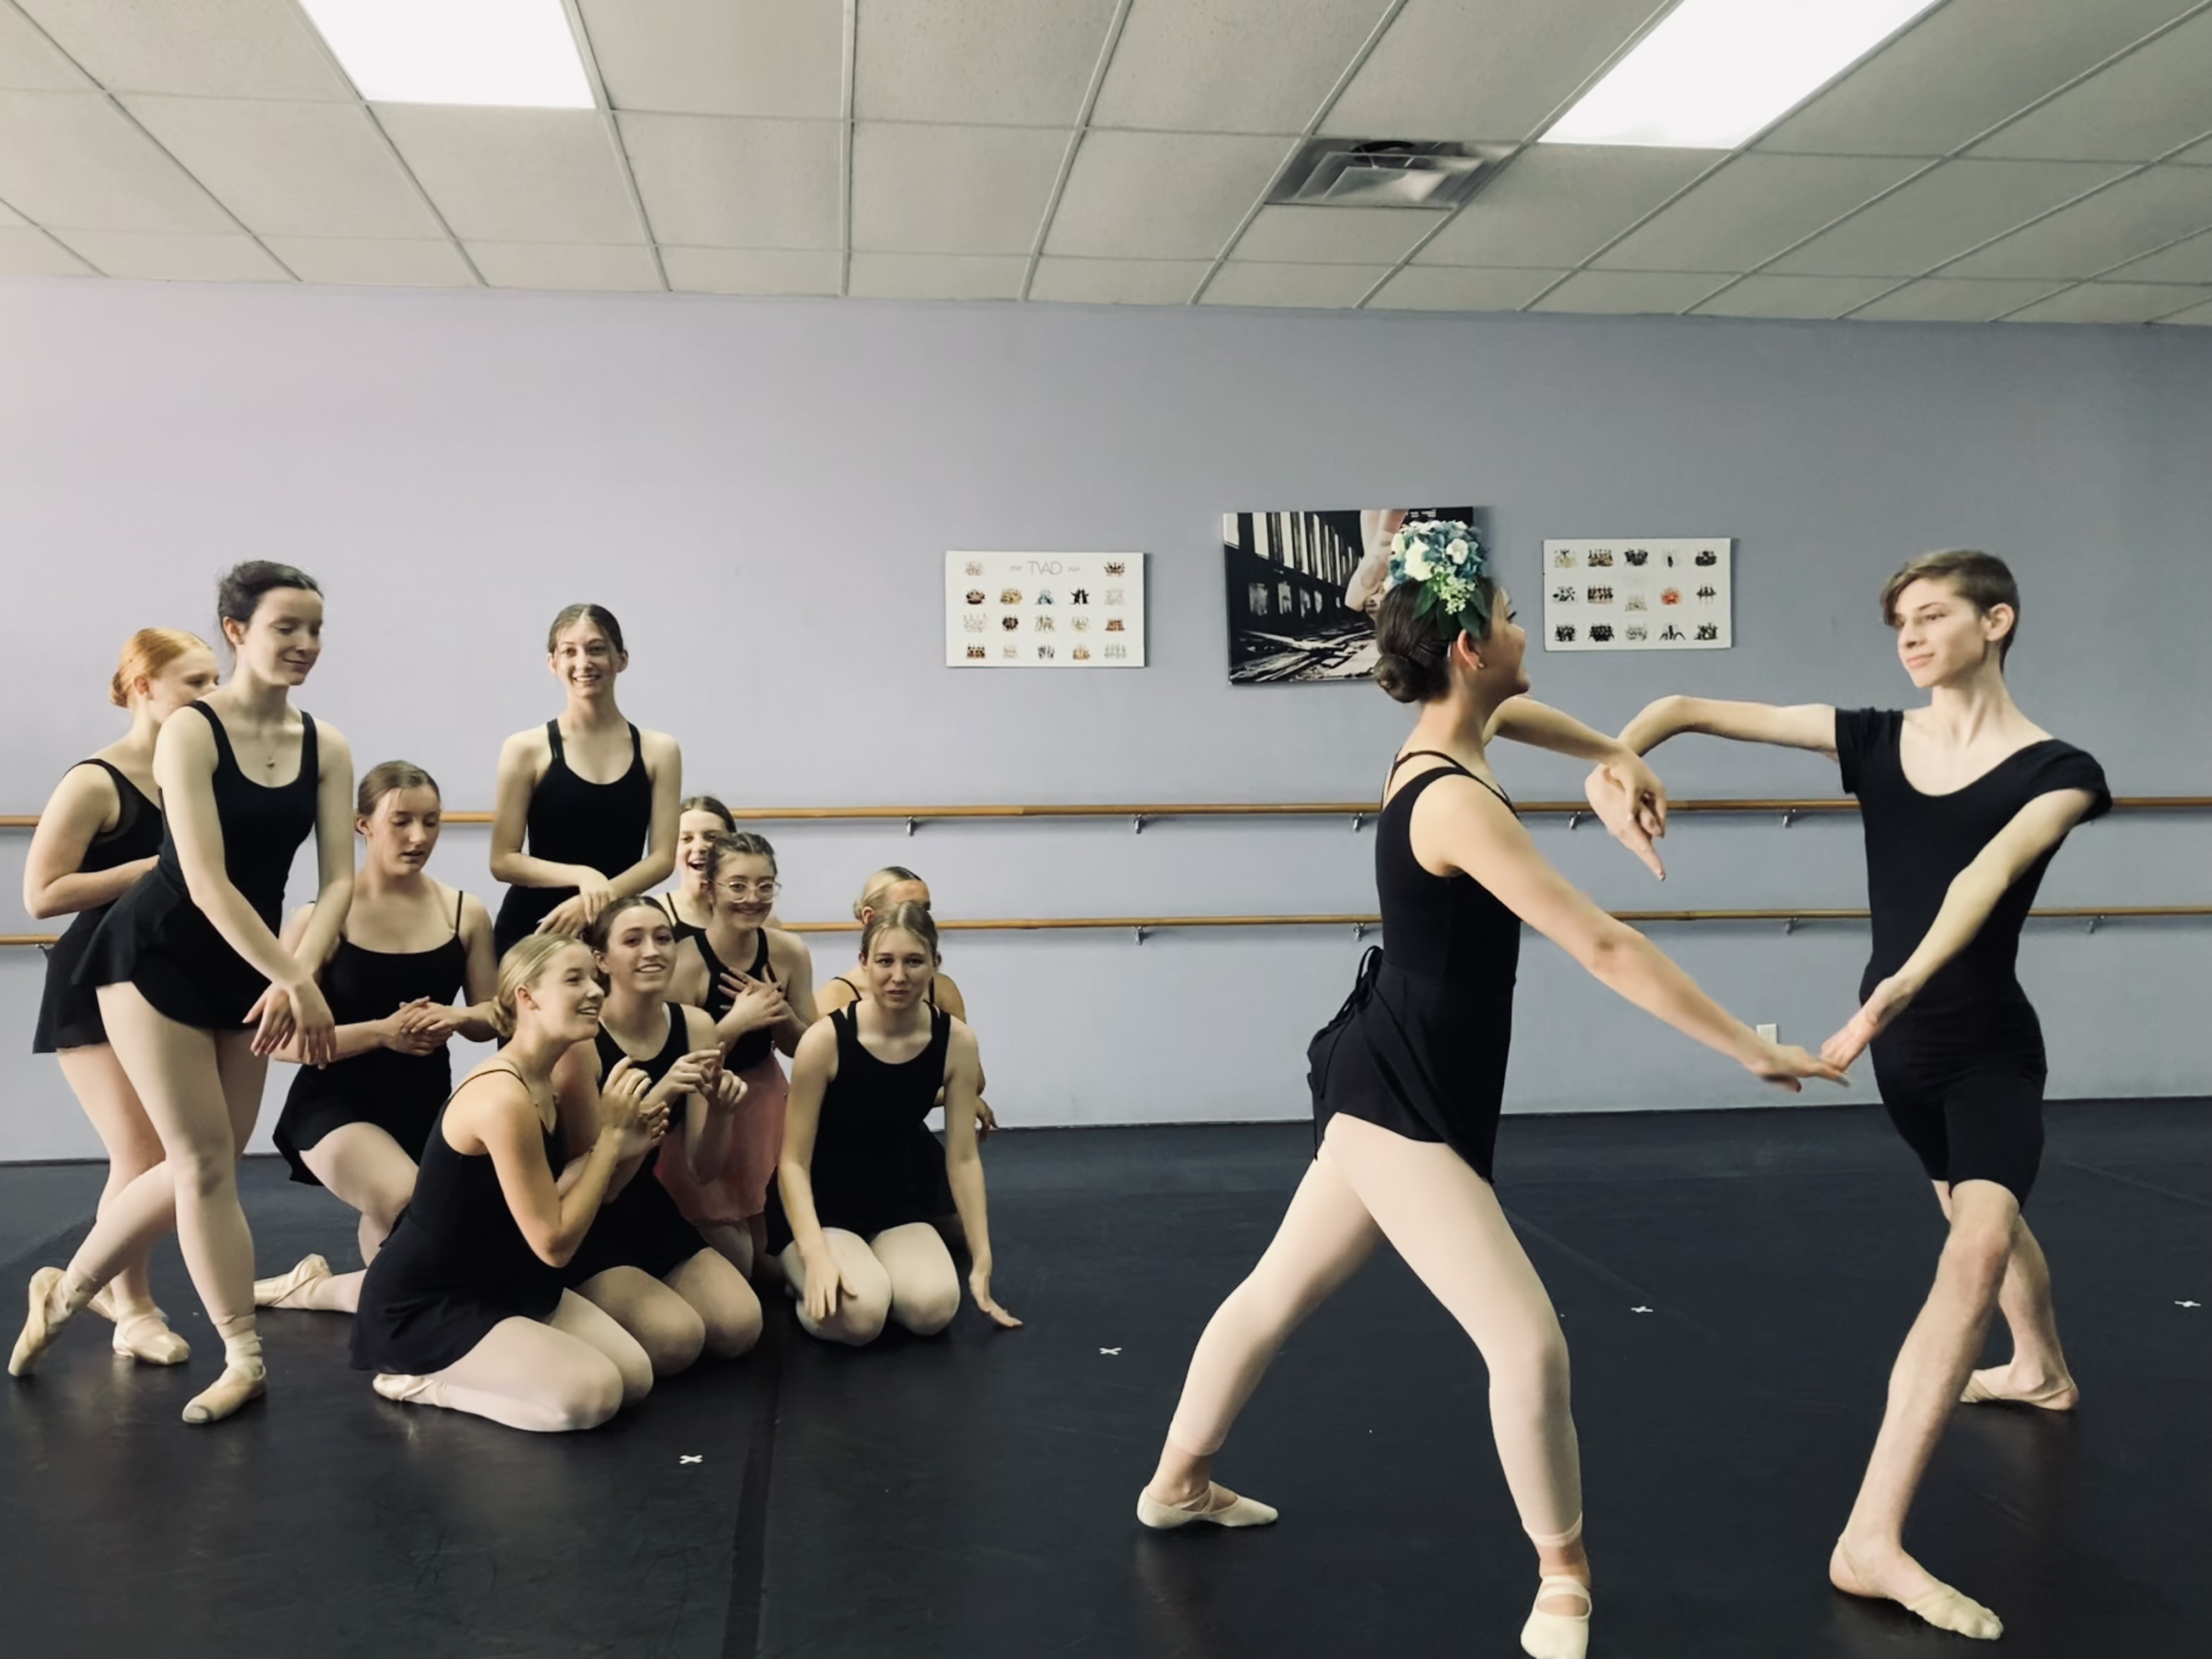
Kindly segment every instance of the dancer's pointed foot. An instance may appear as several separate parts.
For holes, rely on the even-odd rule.
[[[112,1349],[118,1354],[155,1365],[171,1366],[186,1362],[191,1351],[186,1340],[169,1328],[161,1311],[149,1304],[143,1309],[120,1311],[112,1339]]]
[[[57,1306],[64,1275],[62,1268],[49,1267],[38,1269],[28,1284],[27,1320],[11,1353],[7,1370],[11,1376],[19,1377],[28,1376],[70,1316],[67,1308]]]
[[[326,1258],[319,1254],[311,1254],[302,1258],[285,1274],[254,1280],[253,1298],[255,1307],[298,1307],[307,1304],[293,1299],[309,1286],[331,1276],[331,1271]]]
[[[380,1373],[374,1376],[372,1386],[379,1395],[395,1403],[434,1403],[433,1379],[427,1376],[390,1373]]]
[[[1547,1574],[1541,1576],[1536,1601],[1520,1636],[1522,1650],[1534,1659],[1585,1659],[1589,1641],[1592,1602],[1587,1580],[1571,1574]]]
[[[1977,1639],[1993,1640],[2002,1636],[2003,1627],[1996,1613],[1935,1577],[1899,1547],[1860,1555],[1839,1538],[1832,1554],[1829,1579],[1836,1589],[1863,1598],[1892,1600],[1936,1627]]]
[[[1210,1483],[1205,1492],[1182,1503],[1170,1504],[1153,1498],[1149,1490],[1140,1492],[1137,1508],[1138,1517],[1144,1526],[1156,1529],[1173,1529],[1197,1522],[1227,1528],[1243,1528],[1271,1524],[1279,1518],[1276,1509]]]
[[[1960,1398],[1960,1403],[2021,1403],[2057,1413],[2071,1412],[2078,1403],[2079,1389],[2069,1375],[2051,1378],[2047,1372],[2024,1373],[2016,1364],[1978,1370],[1971,1375]]]
[[[228,1336],[225,1340],[225,1368],[215,1384],[189,1401],[182,1412],[183,1420],[189,1425],[204,1425],[224,1419],[266,1393],[266,1370],[258,1334],[250,1329],[242,1334]]]

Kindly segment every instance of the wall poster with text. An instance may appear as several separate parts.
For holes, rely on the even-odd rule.
[[[1732,645],[1731,538],[1548,539],[1543,544],[1543,644],[1547,652],[1724,650]]]
[[[956,667],[1130,668],[1145,665],[1145,555],[1139,553],[1048,553],[951,551],[945,555],[946,665]]]

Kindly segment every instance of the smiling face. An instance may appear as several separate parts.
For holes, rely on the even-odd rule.
[[[655,903],[641,902],[626,906],[606,930],[605,945],[597,954],[597,965],[611,988],[633,995],[658,996],[665,986],[673,964],[674,933],[666,916]]]
[[[676,856],[678,867],[685,872],[685,884],[691,891],[704,892],[707,884],[707,876],[713,841],[728,828],[713,811],[696,808],[684,812],[679,816]]]
[[[305,681],[319,659],[322,645],[324,605],[321,594],[302,588],[278,587],[263,593],[246,624],[227,619],[222,623],[225,636],[236,653],[240,670],[267,684],[295,688]]]
[[[549,957],[532,981],[515,989],[518,1031],[527,1023],[564,1044],[589,1040],[598,1033],[605,994],[596,974],[592,952],[580,942],[569,942]]]
[[[1464,633],[1455,642],[1452,653],[1455,668],[1470,675],[1476,688],[1493,704],[1528,691],[1531,684],[1525,671],[1526,636],[1507,591],[1500,586],[1493,591],[1491,623],[1487,635],[1479,643]]]
[[[908,1008],[926,998],[934,971],[934,963],[927,942],[914,933],[895,927],[884,927],[872,939],[862,963],[871,997],[887,1012]]]
[[[356,819],[356,830],[364,837],[368,859],[379,873],[388,878],[420,872],[424,868],[438,842],[442,818],[441,799],[436,789],[427,785],[387,790],[377,799],[373,813]]]
[[[594,622],[580,618],[556,635],[548,668],[572,696],[586,700],[610,695],[617,676],[627,667],[626,654],[617,650],[605,632]]]
[[[764,925],[773,912],[777,887],[775,864],[769,858],[757,854],[725,852],[714,870],[712,898],[716,915],[747,929]]]
[[[1913,581],[1897,594],[1893,612],[1899,657],[1916,687],[1924,690],[1954,682],[1980,670],[1984,663],[1998,657],[1998,641],[2008,634],[2014,620],[2012,607],[1999,603],[1985,613],[1963,595],[1954,580],[1930,576]]]
[[[204,647],[192,647],[174,657],[156,676],[140,675],[131,688],[133,699],[145,708],[157,727],[179,708],[202,697],[219,682],[219,669],[213,653]]]

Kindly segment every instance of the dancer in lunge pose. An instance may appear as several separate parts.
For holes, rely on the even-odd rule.
[[[172,1204],[186,1266],[227,1353],[222,1376],[184,1408],[188,1424],[225,1418],[265,1391],[265,1370],[253,1314],[252,1237],[237,1195],[234,1164],[258,1115],[268,1054],[295,1039],[303,1060],[320,1066],[333,1057],[333,1019],[312,974],[345,920],[353,880],[349,830],[353,769],[344,738],[289,702],[320,655],[323,599],[312,577],[288,566],[257,561],[234,567],[218,584],[217,614],[237,663],[231,679],[163,726],[153,757],[167,824],[158,866],[115,902],[88,944],[76,983],[98,987],[100,1013],[117,1056],[161,1137],[165,1159],[113,1198],[66,1269],[44,1268],[33,1279],[27,1321],[9,1362],[11,1375],[25,1376],[66,1320],[171,1224]],[[295,952],[278,941],[284,885],[295,851],[315,831],[321,878],[316,917]]]
[[[2002,1632],[1996,1614],[1937,1579],[1903,1549],[1902,1529],[1917,1485],[1955,1404],[2004,1400],[2070,1411],[2078,1395],[2058,1340],[2047,1261],[2021,1214],[2040,1162],[2045,1058],[2039,1021],[2014,973],[2020,933],[2049,862],[2070,829],[2107,811],[2111,798],[2096,761],[2031,722],[2012,701],[2002,672],[2021,613],[2018,586],[2005,564],[1984,552],[1951,550],[1910,562],[1883,586],[1880,604],[1908,678],[1931,699],[1911,712],[1665,698],[1648,707],[1621,735],[1639,754],[1676,733],[1694,732],[1817,750],[1838,758],[1844,789],[1860,799],[1865,840],[1873,944],[1856,1013],[1823,1048],[1825,1057],[1845,1066],[1871,1044],[1875,1079],[1893,1125],[1920,1159],[1950,1224],[1934,1284],[1891,1374],[1886,1413],[1859,1494],[1831,1559],[1831,1582],[1852,1595],[1893,1599],[1935,1626],[1988,1639]],[[2014,1356],[2006,1366],[1973,1370],[1992,1313],[2001,1309],[2011,1330]],[[1607,780],[1592,780],[1592,798],[1619,793]]]
[[[373,1386],[386,1399],[471,1413],[520,1430],[551,1431],[592,1428],[651,1391],[654,1372],[645,1350],[613,1318],[562,1285],[562,1272],[595,1221],[611,1182],[665,1133],[666,1111],[647,1102],[648,1079],[626,1060],[619,1061],[593,1095],[599,1121],[580,1156],[564,1169],[552,1073],[562,1056],[595,1038],[603,995],[590,950],[581,942],[545,933],[526,939],[502,958],[491,1021],[504,1046],[463,1080],[440,1112],[426,1140],[412,1201],[366,1273],[352,1342],[356,1366],[377,1372]]]
[[[495,945],[501,952],[533,930],[579,937],[611,899],[648,892],[672,872],[682,769],[680,750],[672,737],[630,726],[616,704],[616,679],[629,664],[619,623],[605,607],[582,603],[561,611],[548,633],[548,666],[567,693],[562,716],[508,738],[499,758],[490,868],[494,879],[510,884],[495,924]]]
[[[927,1000],[937,952],[934,926],[926,908],[907,902],[875,913],[862,936],[867,996],[808,1029],[796,1056],[776,1191],[770,1195],[767,1231],[809,1334],[859,1346],[878,1337],[888,1321],[919,1335],[935,1334],[950,1323],[960,1304],[960,1276],[945,1242],[933,1225],[939,1179],[948,1179],[970,1252],[968,1285],[979,1310],[1002,1327],[1021,1322],[992,1297],[994,1261],[974,1124],[981,1065],[975,1038],[965,1024]],[[941,1093],[948,1127],[941,1151],[924,1124]]]
[[[490,917],[480,901],[428,878],[426,867],[440,837],[443,812],[438,786],[428,772],[402,760],[372,767],[360,784],[354,823],[365,848],[344,928],[317,975],[336,1021],[335,1059],[325,1066],[301,1066],[272,1136],[297,1182],[324,1186],[359,1213],[357,1241],[363,1264],[371,1262],[409,1201],[430,1127],[453,1088],[447,1043],[455,1035],[478,1042],[493,1036],[489,1011],[498,984]],[[360,1293],[361,1273],[332,1275],[325,1256],[309,1255],[286,1274],[255,1282],[257,1305],[353,1312]],[[295,948],[314,921],[312,906],[295,914],[285,930],[287,945]]]
[[[704,1351],[720,1358],[735,1358],[751,1348],[761,1329],[760,1304],[744,1276],[686,1220],[654,1172],[659,1164],[680,1159],[695,1176],[721,1168],[747,1091],[741,1079],[725,1069],[711,1019],[701,1009],[667,1000],[674,945],[672,927],[660,907],[647,896],[619,899],[600,913],[590,933],[597,968],[607,991],[594,1043],[579,1043],[556,1067],[553,1076],[573,1152],[597,1134],[597,1089],[625,1060],[648,1081],[647,1104],[670,1112],[670,1136],[617,1171],[599,1217],[564,1270],[565,1283],[610,1315],[644,1346],[657,1376],[684,1370]]]
[[[1714,1002],[1644,937],[1602,912],[1545,861],[1491,775],[1485,744],[1499,709],[1525,691],[1524,635],[1462,526],[1449,537],[1398,562],[1378,611],[1378,684],[1421,712],[1392,767],[1376,830],[1376,870],[1387,951],[1369,953],[1350,999],[1309,1048],[1318,1150],[1273,1243],[1200,1337],[1158,1467],[1138,1501],[1139,1519],[1152,1528],[1267,1524],[1277,1511],[1212,1483],[1211,1468],[1236,1418],[1288,1334],[1387,1240],[1468,1333],[1489,1369],[1492,1421],[1509,1489],[1540,1560],[1540,1586],[1521,1644],[1540,1659],[1579,1659],[1587,1645],[1590,1605],[1577,1444],[1569,1406],[1568,1353],[1557,1317],[1492,1188],[1492,1154],[1506,1068],[1521,924],[1550,937],[1604,984],[1673,1026],[1781,1086],[1841,1073],[1819,1057],[1767,1042]],[[1575,746],[1620,769],[1628,799],[1659,799],[1656,783],[1612,741],[1547,709],[1538,722],[1546,743]]]
[[[110,1169],[100,1205],[104,1211],[142,1173],[162,1162],[161,1140],[106,1038],[94,988],[75,984],[75,971],[109,905],[156,866],[163,828],[152,768],[157,732],[169,715],[210,690],[219,678],[214,654],[198,636],[181,630],[149,627],[131,635],[111,684],[111,702],[131,713],[131,728],[123,737],[66,771],[39,818],[24,864],[24,906],[33,919],[72,915],[68,930],[46,952],[45,987],[33,1042],[33,1053],[52,1053],[107,1152]],[[143,1251],[130,1260],[87,1305],[114,1323],[113,1351],[154,1364],[179,1364],[189,1357],[189,1347],[154,1304]]]

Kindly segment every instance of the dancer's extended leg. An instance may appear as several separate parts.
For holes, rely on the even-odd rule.
[[[2012,1192],[1991,1181],[1969,1180],[1954,1187],[1949,1194],[1950,1230],[1930,1294],[1909,1333],[1891,1374],[1887,1410],[1859,1494],[1832,1558],[1830,1577],[1836,1587],[1851,1594],[1894,1600],[1937,1626],[1987,1640],[2002,1633],[1996,1615],[1934,1577],[1902,1547],[1902,1530],[1914,1493],[1983,1344],[2021,1231],[2019,1206]]]
[[[513,1317],[495,1327],[465,1357],[441,1371],[422,1376],[381,1375],[375,1380],[376,1392],[394,1401],[431,1405],[478,1415],[518,1429],[541,1433],[595,1428],[651,1388],[651,1365],[642,1350],[610,1316],[568,1291],[550,1322]]]
[[[2013,1357],[2007,1364],[1972,1372],[1961,1395],[1962,1403],[2019,1402],[2060,1412],[2073,1410],[2080,1397],[2059,1342],[2048,1261],[2023,1218],[2018,1224],[1997,1303],[2012,1334]],[[1938,1195],[1948,1218],[1950,1212],[1948,1188],[1938,1183]]]
[[[111,1212],[134,1179],[163,1162],[161,1140],[112,1048],[104,1044],[63,1049],[56,1055],[64,1076],[100,1138],[108,1156],[108,1174],[97,1213]],[[107,1299],[94,1309],[116,1322],[113,1347],[149,1363],[173,1365],[189,1358],[189,1345],[169,1328],[154,1303],[147,1265],[152,1238],[146,1247],[124,1263],[107,1286]],[[173,1200],[169,1200],[161,1231],[173,1228]]]
[[[910,1223],[885,1230],[870,1241],[870,1249],[884,1267],[890,1291],[889,1319],[908,1331],[921,1335],[933,1335],[946,1328],[959,1310],[961,1293],[960,1276],[944,1240],[933,1224]]]

